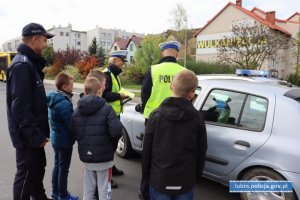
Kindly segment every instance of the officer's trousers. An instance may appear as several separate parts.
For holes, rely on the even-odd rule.
[[[42,200],[47,199],[45,194],[45,190],[43,184],[43,180],[45,172],[46,161],[45,152],[44,148],[36,148],[34,149],[30,147],[23,148],[16,148],[16,161],[17,171],[15,175],[14,185],[13,186],[14,200],[30,200],[30,195],[34,199]]]

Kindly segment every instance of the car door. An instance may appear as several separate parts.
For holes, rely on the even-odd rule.
[[[264,144],[270,136],[271,132],[273,118],[273,114],[275,102],[274,98],[268,98],[254,94],[238,91],[219,88],[209,88],[206,92],[198,105],[198,107],[204,115],[206,125],[208,142],[208,147],[204,172],[205,173],[215,176],[224,176],[228,174],[242,162],[246,159]]]

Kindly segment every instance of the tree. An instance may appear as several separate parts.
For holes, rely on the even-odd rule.
[[[159,44],[164,41],[164,38],[160,34],[158,35],[148,35],[143,38],[141,46],[137,51],[134,58],[135,62],[135,66],[141,67],[143,72],[146,73],[147,70],[151,65],[156,64],[158,63],[161,57],[161,53],[159,48]]]
[[[175,32],[173,33],[176,38],[179,42],[183,44],[185,43],[185,39],[187,26],[187,12],[183,5],[181,3],[177,3],[175,8],[170,11],[171,18],[172,24],[173,22]]]
[[[88,51],[90,55],[96,55],[98,47],[97,41],[96,37],[94,37],[91,44],[88,48]]]
[[[76,66],[78,70],[78,71],[82,76],[83,78],[87,78],[86,77],[91,70],[98,66],[98,64],[96,56],[92,55],[91,56],[87,55],[81,59],[77,64],[76,62]]]
[[[98,64],[100,68],[101,67],[105,64],[105,49],[101,47],[99,47],[96,53],[96,56],[98,60]]]
[[[228,64],[236,64],[240,67],[246,69],[260,69],[265,60],[272,60],[273,62],[277,62],[283,59],[278,53],[279,51],[287,48],[289,44],[289,37],[278,31],[272,30],[264,25],[256,23],[248,25],[250,24],[243,22],[242,23],[232,24],[232,36],[228,37],[224,37],[223,39],[211,41],[217,47],[218,51],[218,60],[223,63]]]
[[[52,46],[48,46],[43,52],[43,55],[42,55],[45,60],[47,61],[47,65],[52,65],[54,62],[55,54],[54,50]]]

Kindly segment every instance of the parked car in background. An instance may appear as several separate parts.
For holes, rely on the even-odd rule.
[[[242,77],[238,76],[199,76],[199,86],[197,90],[197,97],[194,103],[195,108],[202,112],[205,119],[208,139],[208,147],[205,166],[203,176],[221,183],[228,186],[230,180],[287,180],[292,181],[294,190],[292,193],[241,193],[242,200],[248,200],[253,199],[292,200],[297,199],[300,195],[300,167],[298,163],[300,160],[300,154],[299,150],[300,144],[300,88],[294,86],[288,83],[283,85],[278,79]],[[128,157],[134,151],[142,151],[142,142],[144,131],[144,117],[140,112],[136,111],[135,106],[126,106],[124,112],[121,116],[121,121],[123,125],[123,137],[120,139],[117,151],[117,155],[124,158]]]

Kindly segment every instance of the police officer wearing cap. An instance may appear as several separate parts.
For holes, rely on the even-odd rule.
[[[30,23],[22,29],[23,42],[17,49],[18,53],[13,59],[11,64],[7,72],[7,113],[8,117],[9,131],[13,145],[16,150],[16,162],[17,170],[15,177],[13,188],[13,200],[29,200],[30,198],[34,200],[46,200],[47,198],[43,184],[43,180],[45,172],[46,160],[44,147],[49,139],[49,131],[47,107],[45,89],[43,84],[44,74],[42,70],[46,63],[45,59],[42,58],[42,52],[47,46],[47,39],[54,37],[54,35],[47,32],[42,25],[35,23]]]
[[[141,96],[142,104],[144,111],[144,115],[146,122],[150,114],[154,109],[158,108],[162,101],[167,97],[171,96],[170,85],[175,75],[179,72],[186,69],[177,63],[177,58],[180,47],[180,43],[177,41],[170,41],[168,42],[164,42],[159,45],[161,52],[162,58],[159,62],[159,64],[151,66],[142,84],[141,92]]]
[[[120,117],[120,114],[122,110],[122,100],[123,100],[129,97],[128,96],[122,93],[120,93],[121,88],[121,84],[120,80],[118,76],[122,71],[122,69],[125,65],[127,54],[128,52],[125,50],[122,50],[118,51],[113,51],[110,53],[110,57],[108,61],[108,66],[104,71],[106,78],[105,90],[102,96],[105,100],[106,98],[107,103],[111,105],[115,112],[118,117]],[[112,174],[116,176],[124,174],[122,170],[117,169],[114,164],[112,170]],[[111,185],[114,188],[118,187],[116,183],[112,181]]]
[[[177,58],[180,47],[180,43],[177,41],[170,41],[168,42],[164,42],[159,45],[161,52],[162,58],[157,65],[151,66],[142,84],[141,92],[141,96],[142,104],[144,110],[145,124],[147,124],[148,119],[152,111],[159,107],[163,100],[171,95],[170,85],[173,79],[177,73],[186,69],[177,63]],[[138,195],[140,199],[145,200],[149,199],[149,186],[148,183],[150,182],[143,177],[142,178]]]
[[[106,78],[106,87],[102,97],[106,99],[106,100],[113,108],[117,116],[119,117],[122,109],[122,100],[128,98],[128,96],[124,94],[120,93],[119,93],[121,89],[121,83],[119,77],[118,79],[118,75],[122,72],[122,68],[124,67],[125,62],[127,62],[126,58],[127,56],[127,51],[125,50],[122,50],[118,51],[114,51],[110,53],[110,57],[108,61],[108,66],[104,71]]]

